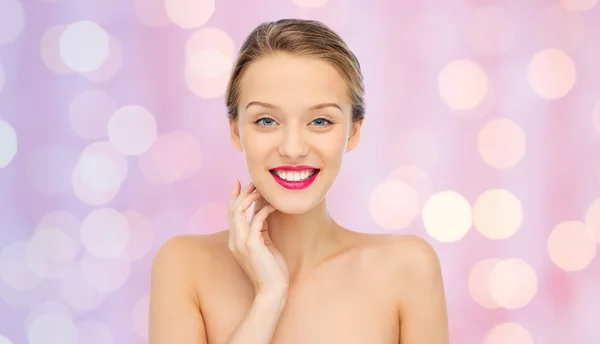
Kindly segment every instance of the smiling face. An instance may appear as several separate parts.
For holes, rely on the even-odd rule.
[[[244,153],[251,179],[266,200],[281,212],[292,214],[306,213],[322,201],[333,183],[341,167],[343,155],[356,147],[362,121],[352,122],[352,107],[345,82],[334,68],[326,62],[315,58],[294,56],[280,53],[253,62],[243,76],[237,120],[230,122],[232,142],[235,148]],[[302,182],[292,180],[307,178],[309,171],[302,173],[280,173],[272,170],[281,166],[297,166],[304,165],[318,170],[312,181]],[[287,182],[279,177],[291,180]]]

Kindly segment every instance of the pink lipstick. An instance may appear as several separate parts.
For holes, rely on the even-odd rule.
[[[274,179],[282,186],[288,189],[297,190],[306,188],[312,184],[316,178],[320,170],[311,166],[301,165],[299,166],[280,166],[269,170]],[[295,172],[301,172],[299,173],[293,173]]]

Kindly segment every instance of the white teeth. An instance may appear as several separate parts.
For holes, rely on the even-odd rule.
[[[284,172],[286,171],[275,170],[274,172],[282,179],[289,181],[302,181],[307,179],[313,175],[313,170],[296,171],[292,171]]]

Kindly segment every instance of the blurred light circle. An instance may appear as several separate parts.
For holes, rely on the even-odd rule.
[[[16,0],[0,0],[0,22],[0,46],[14,42],[22,33],[25,27],[25,12],[20,1]]]
[[[172,23],[171,19],[167,15],[165,4],[165,0],[134,0],[134,5],[135,13],[142,23],[148,26],[155,27],[165,27],[171,25]]]
[[[77,253],[77,248],[71,237],[58,228],[43,228],[37,230],[29,241],[26,247],[27,263],[32,271],[41,277],[48,279],[57,279],[64,276],[72,266]]]
[[[451,108],[457,110],[466,110],[475,108],[483,101],[488,91],[488,79],[483,69],[475,63],[469,60],[455,60],[446,65],[439,74],[438,79],[438,91],[443,101]]]
[[[152,145],[156,139],[157,135],[157,126],[154,116],[144,107],[137,105],[129,105],[120,108],[113,114],[108,123],[108,135],[110,143],[119,151],[125,155],[140,155],[147,151]]]
[[[85,320],[76,323],[77,330],[79,335],[79,343],[92,344],[114,344],[115,341],[113,333],[108,326],[103,323],[93,320]]]
[[[231,69],[232,62],[231,58],[219,50],[212,48],[207,48],[195,52],[189,57],[188,64],[194,73],[201,77],[208,77],[206,78],[218,77],[228,73]]]
[[[69,117],[72,129],[81,137],[87,139],[97,139],[107,137],[107,128],[109,120],[116,109],[115,101],[111,97],[103,91],[98,89],[88,89],[78,94],[71,102],[69,109]]]
[[[589,231],[584,223],[577,221],[564,221],[556,226],[552,231],[547,242],[548,253],[552,262],[561,269],[568,271],[579,271],[585,269],[591,262],[596,255],[597,244],[592,238]]]
[[[473,300],[482,307],[489,309],[496,309],[500,307],[493,299],[490,292],[490,277],[495,265],[501,261],[500,259],[484,259],[476,264],[470,271],[468,281],[468,286],[469,292]]]
[[[534,269],[520,259],[505,259],[494,265],[489,277],[489,282],[490,294],[495,302],[500,306],[509,309],[513,309],[525,307],[533,298],[536,295],[538,287],[537,277]]]
[[[0,336],[0,344],[13,344],[13,342],[11,342],[8,338],[1,335]]]
[[[187,41],[185,47],[185,53],[186,59],[190,59],[195,54],[207,50],[211,51],[216,50],[222,55],[216,55],[220,58],[223,56],[231,61],[232,61],[236,53],[235,47],[235,43],[229,34],[222,30],[217,28],[210,27],[208,28],[204,28],[194,32]],[[228,66],[226,73],[232,68]]]
[[[475,228],[484,236],[489,239],[496,240],[501,240],[506,239],[514,235],[523,222],[523,214],[521,201],[510,192],[503,189],[490,189],[481,194],[473,204],[473,220]]]
[[[26,247],[27,243],[19,241],[6,245],[0,252],[0,279],[10,287],[17,291],[30,291],[36,289],[42,281],[42,278],[33,272],[28,266],[26,256]]]
[[[203,157],[199,142],[190,134],[181,130],[176,130],[158,136],[156,140],[149,150],[140,156],[138,160],[141,170],[145,177],[150,181],[161,184],[166,184],[191,177],[195,173],[202,163]]]
[[[500,118],[488,122],[482,129],[478,136],[478,151],[484,162],[490,166],[499,169],[507,169],[516,166],[522,159],[526,152],[526,136],[524,130],[517,124],[513,121],[507,118]]]
[[[534,344],[533,338],[529,331],[520,325],[515,323],[504,323],[499,325],[494,326],[486,335],[484,340],[484,344]]]
[[[99,258],[119,258],[123,256],[129,243],[130,237],[127,218],[122,214],[111,208],[102,208],[93,210],[83,221],[81,228],[81,238],[83,245],[88,252]]]
[[[121,68],[123,64],[123,54],[121,45],[117,39],[111,36],[109,38],[109,49],[110,53],[108,57],[101,66],[97,69],[90,72],[81,73],[82,75],[92,82],[102,82],[107,81],[113,78]]]
[[[557,3],[555,3],[545,8],[542,12],[538,22],[536,32],[539,40],[544,47],[550,47],[559,49],[570,50],[578,49],[583,41],[585,32],[584,19],[580,13],[569,10]]]
[[[417,166],[421,168],[426,169],[433,167],[437,163],[438,157],[438,152],[435,138],[429,132],[422,130],[406,130],[400,132],[393,138],[391,143],[388,147],[387,158],[396,164],[409,164]]]
[[[146,217],[135,211],[131,210],[122,212],[122,213],[126,218],[128,222],[128,227],[130,231],[130,238],[129,243],[126,249],[128,259],[133,260],[139,260],[145,257],[148,252],[150,251],[153,246],[154,239],[153,226],[152,222]]]
[[[422,217],[426,232],[432,237],[441,242],[454,242],[463,238],[471,228],[472,222],[471,206],[465,198],[457,192],[453,191],[443,191],[435,194],[427,200],[422,211]]]
[[[80,312],[85,312],[95,309],[101,305],[107,297],[107,294],[99,292],[87,283],[84,279],[79,264],[75,264],[75,267],[68,272],[66,276],[58,281],[58,290],[65,303],[72,308]]]
[[[116,195],[120,189],[121,183],[121,171],[116,163],[108,157],[101,154],[91,154],[87,153],[81,155],[80,159],[72,174],[72,185],[76,196],[88,205],[104,205],[110,202]]]
[[[71,193],[69,176],[76,163],[76,154],[67,147],[59,145],[46,145],[36,148],[29,158],[26,168],[27,175],[29,182],[34,189],[42,194],[51,195],[61,195]]]
[[[134,330],[137,335],[144,340],[148,340],[148,327],[149,305],[149,294],[144,294],[139,298],[134,307],[132,311],[131,317],[133,325]]]
[[[586,211],[585,216],[585,222],[586,228],[589,232],[590,235],[593,240],[600,244],[600,198],[593,201],[590,205]]]
[[[192,215],[188,223],[188,232],[194,234],[208,233],[207,228],[228,228],[227,213],[228,209],[228,205],[216,202],[207,202],[209,203],[202,204]]]
[[[215,9],[215,0],[165,0],[165,4],[168,16],[174,23],[182,28],[186,29],[199,27],[205,24],[213,14]]]
[[[97,23],[85,20],[68,25],[63,32],[59,42],[60,54],[64,63],[70,68],[78,72],[89,72],[97,69],[101,67],[109,56],[109,36]]]
[[[130,276],[130,262],[126,257],[116,258],[98,258],[86,252],[82,257],[80,262],[82,275],[85,281],[96,290],[103,293],[114,291],[122,287]]]
[[[469,24],[469,40],[472,47],[479,53],[483,55],[499,55],[508,53],[514,44],[515,34],[514,24],[509,13],[501,7],[495,6],[486,6],[475,9]]]
[[[576,80],[576,70],[575,65],[571,58],[564,52],[560,50],[552,48],[538,52],[532,58],[527,67],[527,75],[529,83],[534,92],[540,96],[547,99],[556,99],[561,98],[570,92],[574,85]]]
[[[598,0],[560,0],[563,6],[570,10],[580,11],[584,11],[592,9],[598,2]]]
[[[405,229],[415,218],[418,214],[419,208],[419,197],[415,190],[402,181],[391,179],[380,183],[371,193],[369,200],[369,212],[376,223],[387,230]]]
[[[222,96],[225,92],[229,78],[229,74],[223,73],[217,76],[202,76],[195,71],[201,68],[197,66],[200,60],[193,58],[187,60],[184,73],[187,87],[197,96],[204,99],[209,99]],[[222,61],[216,68],[221,69],[225,66],[226,62]],[[227,58],[225,55],[218,55]]]
[[[65,26],[59,40],[59,51],[63,60],[72,68],[76,71],[83,73],[90,73],[98,70],[101,66],[105,64],[111,53],[111,38],[99,24],[93,21],[87,20],[83,20]],[[73,66],[79,67],[74,69]]]
[[[30,344],[75,344],[79,343],[77,329],[73,322],[65,315],[59,312],[50,312],[48,313],[42,314],[33,321],[27,330],[27,336]]]
[[[12,126],[7,122],[0,119],[0,168],[5,168],[14,158],[18,150],[17,137],[16,133]]]
[[[40,231],[42,231],[48,228],[58,229],[63,233],[69,236],[71,244],[73,245],[76,256],[81,248],[80,235],[80,229],[81,223],[75,216],[67,211],[56,210],[46,213],[38,222],[34,234]]]
[[[396,167],[388,176],[387,179],[395,179],[400,180],[417,192],[419,199],[418,209],[421,210],[426,200],[431,196],[433,188],[432,182],[427,173],[417,166],[411,165],[407,165],[403,166]]]
[[[298,7],[303,8],[319,8],[323,7],[327,4],[329,0],[293,0],[293,3],[297,5]]]
[[[128,174],[129,169],[128,164],[127,157],[117,150],[107,141],[98,141],[86,146],[80,155],[100,155],[105,157],[111,160],[118,168],[121,182],[125,180]]]
[[[35,321],[38,317],[44,314],[49,313],[57,313],[62,315],[68,319],[72,321],[72,315],[70,310],[64,305],[58,302],[54,301],[46,301],[32,307],[27,316],[25,323],[26,328],[29,328]]]
[[[67,25],[56,25],[45,31],[40,41],[40,48],[41,58],[44,64],[53,72],[60,75],[65,75],[74,73],[75,71],[67,66],[62,59],[60,52],[60,39],[64,31],[67,27]]]

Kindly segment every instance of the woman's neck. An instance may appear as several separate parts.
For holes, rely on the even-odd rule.
[[[296,215],[288,214],[277,211],[271,213],[267,219],[268,231],[273,242],[287,262],[291,280],[304,271],[310,270],[327,258],[340,250],[345,230],[331,218],[326,206],[325,198],[321,203],[305,214]],[[258,204],[255,211],[259,210],[262,206]]]

